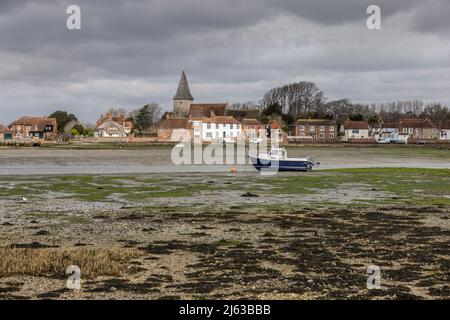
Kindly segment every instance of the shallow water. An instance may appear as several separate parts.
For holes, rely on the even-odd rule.
[[[0,175],[43,175],[80,174],[119,174],[142,173],[154,173],[229,172],[232,167],[236,168],[238,172],[249,172],[256,171],[247,160],[247,164],[230,165],[174,165],[171,158],[172,147],[158,147],[136,149],[127,148],[119,149],[107,149],[89,150],[41,148],[0,149]],[[293,157],[300,157],[311,156],[322,164],[319,169],[389,167],[446,168],[450,168],[450,151],[444,150],[431,150],[429,155],[421,149],[411,148],[390,148],[386,149],[370,148],[329,148],[325,147],[315,148],[288,148],[288,156]]]

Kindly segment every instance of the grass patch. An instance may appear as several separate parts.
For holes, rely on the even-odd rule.
[[[72,249],[50,248],[40,248],[34,249],[24,248],[4,247],[0,249],[0,276],[4,277],[16,275],[47,276],[65,277],[65,271],[71,265],[76,265],[81,268],[81,278],[92,278],[100,276],[120,276],[125,270],[126,263],[142,254],[139,250],[128,248],[97,248],[93,249],[83,248]]]

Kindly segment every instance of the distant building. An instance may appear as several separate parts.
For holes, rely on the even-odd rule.
[[[157,133],[158,141],[163,142],[187,142],[191,141],[191,127],[188,118],[184,117],[168,117],[160,122],[157,127]]]
[[[183,71],[181,77],[175,96],[173,98],[173,112],[175,116],[185,117],[190,115],[192,117],[210,117],[212,114],[216,116],[225,116],[225,111],[227,107],[228,103],[193,103],[194,99],[191,93],[185,71]]]
[[[399,133],[405,134],[411,139],[438,139],[439,135],[439,131],[436,125],[428,119],[401,119],[399,122]]]
[[[12,133],[9,129],[2,125],[0,125],[0,141],[7,140],[11,140],[13,137]]]
[[[116,122],[111,120],[107,120],[98,126],[94,134],[95,137],[112,138],[123,138],[127,137],[130,133],[131,129],[125,127]]]
[[[407,143],[408,137],[408,136],[400,132],[399,127],[399,123],[382,123],[380,126],[380,132],[378,137],[375,137],[377,141],[383,141],[386,143]]]
[[[261,139],[266,137],[266,132],[265,125],[256,119],[243,119],[241,122],[242,132],[245,139]]]
[[[344,133],[342,140],[347,142],[361,140],[361,141],[365,140],[369,140],[369,126],[367,121],[353,121],[349,120],[344,123],[344,124],[341,131],[345,132]]]
[[[8,129],[10,130],[13,139],[39,138],[40,139],[52,139],[56,137],[57,133],[57,123],[55,118],[38,117],[34,117],[24,116],[8,125]]]
[[[230,116],[211,116],[213,117],[201,118],[194,118],[190,120],[193,131],[193,138],[196,140],[201,139],[202,141],[211,142],[215,141],[220,142],[224,140],[227,141],[235,141],[241,137],[241,125],[239,121]]]
[[[450,141],[450,120],[446,120],[448,121],[442,121],[440,124],[440,134],[439,139],[445,141]]]
[[[94,134],[95,137],[112,138],[121,138],[126,137],[130,135],[132,130],[133,124],[132,122],[127,120],[125,116],[121,114],[114,116],[109,113],[101,116],[97,123],[97,127]]]
[[[190,91],[189,86],[185,72],[183,70],[181,77],[176,94],[173,98],[173,110],[176,115],[183,116],[187,116],[189,112],[191,103],[194,99]]]
[[[336,140],[337,136],[337,127],[336,123],[332,120],[322,119],[298,119],[295,124],[293,133],[296,138],[303,140],[307,140],[315,142],[332,142]]]

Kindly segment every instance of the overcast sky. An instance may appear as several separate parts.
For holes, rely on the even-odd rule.
[[[75,113],[81,121],[94,122],[102,112],[111,107],[136,108],[150,102],[159,102],[164,109],[171,109],[171,100],[176,91],[181,71],[186,70],[192,94],[197,102],[232,102],[259,101],[266,90],[294,81],[314,81],[329,99],[348,98],[355,102],[382,102],[403,99],[422,99],[428,102],[440,101],[450,106],[450,0],[444,0],[240,0],[0,0],[0,123],[6,124],[22,115],[46,115],[59,108]],[[82,13],[82,30],[66,29],[66,8],[72,4],[80,5]],[[382,30],[368,30],[366,26],[368,4],[378,4],[382,11]]]

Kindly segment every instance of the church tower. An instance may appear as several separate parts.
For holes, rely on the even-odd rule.
[[[176,115],[184,116],[188,115],[191,103],[194,99],[191,94],[190,91],[186,75],[183,70],[177,91],[173,99],[173,110]]]

